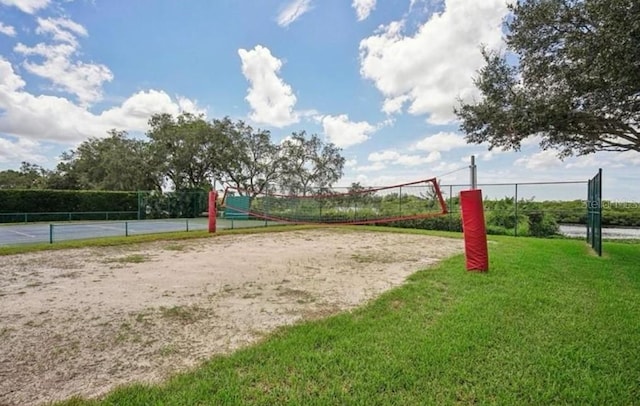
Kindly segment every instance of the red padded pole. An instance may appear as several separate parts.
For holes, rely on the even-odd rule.
[[[209,218],[208,229],[209,233],[216,233],[216,222],[217,212],[216,208],[217,198],[217,191],[210,191],[209,195],[208,206],[208,212]]]
[[[488,253],[486,231],[481,190],[476,189],[460,192],[460,198],[465,247],[466,267],[468,271],[488,272],[488,263]]]

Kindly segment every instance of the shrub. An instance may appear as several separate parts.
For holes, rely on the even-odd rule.
[[[529,236],[542,237],[548,237],[553,236],[559,234],[559,227],[554,217],[545,212],[537,211],[535,212],[531,212],[527,214],[528,219],[529,231]]]

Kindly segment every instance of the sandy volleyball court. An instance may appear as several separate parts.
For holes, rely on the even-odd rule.
[[[462,251],[462,241],[417,235],[348,231],[341,228],[241,235],[228,235],[192,241],[169,241],[121,247],[53,251],[0,257],[0,405],[35,405],[76,395],[97,396],[119,385],[135,381],[155,382],[179,371],[192,367],[214,354],[226,353],[255,341],[277,327],[310,318],[321,317],[354,307],[403,282],[408,275],[443,258]]]

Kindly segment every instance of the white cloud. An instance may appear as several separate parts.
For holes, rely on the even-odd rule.
[[[560,166],[561,162],[557,155],[558,155],[558,151],[551,149],[538,152],[531,155],[520,158],[514,161],[514,166],[523,166],[528,169],[548,169]]]
[[[285,27],[297,20],[300,17],[311,9],[311,0],[293,0],[282,9],[277,18],[277,22],[279,26]]]
[[[238,53],[242,62],[242,70],[243,74],[250,84],[246,98],[253,110],[249,117],[256,122],[271,125],[277,127],[283,127],[299,121],[299,114],[293,110],[297,100],[290,86],[277,76],[283,63],[273,56],[268,48],[258,45],[253,50],[238,49]]]
[[[393,114],[401,112],[404,105],[410,98],[406,95],[401,95],[401,96],[389,98],[385,99],[383,103],[382,111],[387,114]]]
[[[53,83],[53,89],[75,95],[82,105],[88,105],[102,99],[102,83],[113,80],[113,75],[107,66],[100,64],[88,63],[73,60],[78,51],[77,35],[87,36],[87,32],[82,26],[68,19],[46,19],[38,18],[38,33],[51,35],[56,43],[52,44],[40,43],[32,47],[19,43],[14,47],[14,51],[26,56],[42,57],[42,63],[36,63],[25,60],[23,66],[31,73],[49,80]]]
[[[456,148],[468,146],[463,136],[454,133],[444,132],[439,132],[439,133],[426,137],[415,144],[415,149],[426,151],[449,151]]]
[[[571,159],[572,160],[565,165],[566,169],[575,168],[583,168],[592,167],[596,168],[599,165],[603,165],[605,162],[607,165],[612,164],[607,161],[603,162],[602,156],[598,157],[594,154],[583,156],[578,156]]]
[[[405,101],[410,103],[408,110],[413,115],[427,115],[429,123],[442,124],[454,121],[453,107],[457,104],[457,97],[468,100],[477,93],[472,79],[484,62],[479,49],[482,44],[496,49],[502,45],[502,19],[508,13],[505,0],[446,0],[444,12],[434,14],[412,35],[404,35],[404,21],[396,21],[380,28],[376,34],[362,40],[360,44],[361,76],[371,80],[386,99],[382,110],[397,113]]]
[[[181,96],[177,96],[176,101],[178,108],[180,112],[189,112],[193,114],[198,115],[206,116],[207,112],[206,108],[198,106],[197,101],[189,99],[185,97]]]
[[[436,162],[441,159],[441,155],[439,151],[434,151],[429,153],[426,157],[418,155],[401,155],[396,162],[400,165],[409,166],[418,166]]]
[[[618,154],[616,154],[616,161],[632,165],[635,165],[640,166],[640,154],[638,151],[630,150],[628,151],[622,152]],[[600,164],[601,166],[605,166],[601,163]]]
[[[375,8],[376,4],[376,0],[353,0],[352,6],[356,11],[358,21],[362,21],[366,19]]]
[[[88,36],[87,30],[81,25],[71,20],[64,18],[37,18],[38,26],[35,32],[42,35],[50,34],[54,41],[64,42],[76,46],[78,46],[76,35],[85,37]]]
[[[4,23],[0,22],[0,33],[11,37],[15,37],[16,36],[16,32],[14,27],[9,25],[5,25]]]
[[[44,140],[70,145],[83,141],[87,138],[106,136],[106,132],[113,128],[131,131],[147,131],[149,117],[155,113],[167,113],[177,115],[191,105],[197,114],[200,110],[195,102],[179,97],[175,100],[162,91],[154,90],[140,91],[127,98],[120,106],[116,106],[97,114],[88,111],[86,107],[76,104],[65,98],[48,95],[35,95],[24,91],[26,83],[13,69],[10,63],[0,57],[0,110],[4,112],[0,116],[0,133],[8,134],[19,138],[37,142]]]
[[[342,114],[343,115],[333,116],[329,115],[317,117],[323,126],[324,132],[329,141],[341,148],[345,148],[362,143],[369,139],[371,133],[375,132],[377,128],[365,121],[357,122],[350,121],[348,115]]]
[[[18,8],[22,11],[29,14],[33,14],[38,10],[45,8],[50,4],[50,0],[0,0],[0,3],[9,6],[14,6]]]
[[[425,156],[413,154],[402,154],[392,150],[385,150],[380,152],[374,152],[368,155],[368,159],[374,165],[382,163],[412,167],[436,162],[436,161],[440,160],[441,156],[440,152],[434,151]]]
[[[400,155],[398,152],[389,150],[384,150],[386,151],[378,152],[374,152],[368,155],[368,161],[375,162],[393,161]]]
[[[374,162],[374,163],[370,165],[366,165],[355,168],[357,172],[367,172],[380,171],[387,168],[387,165],[383,162]]]
[[[26,161],[32,163],[44,164],[49,160],[38,152],[42,150],[41,145],[37,142],[19,136],[15,142],[5,138],[0,137],[0,163],[8,162],[12,163]]]

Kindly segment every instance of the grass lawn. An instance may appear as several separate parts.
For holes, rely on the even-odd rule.
[[[484,274],[464,272],[464,256],[453,257],[432,268],[415,273],[404,286],[391,291],[360,309],[323,320],[282,328],[259,344],[224,357],[216,357],[192,372],[179,375],[159,386],[136,385],[119,389],[98,401],[71,399],[63,405],[119,405],[318,404],[388,404],[407,405],[438,404],[625,404],[637,404],[640,399],[640,245],[605,243],[605,257],[595,257],[583,242],[573,240],[490,237],[490,273]]]

